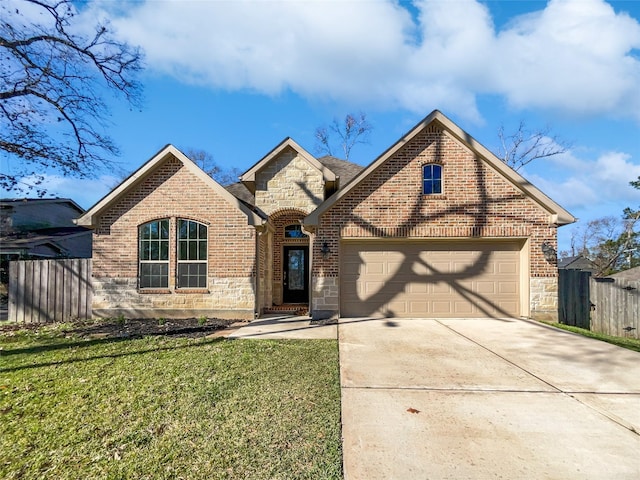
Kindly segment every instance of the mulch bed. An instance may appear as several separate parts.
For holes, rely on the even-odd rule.
[[[72,322],[69,328],[65,328],[65,333],[83,338],[140,338],[146,336],[159,335],[194,338],[207,336],[216,331],[224,329],[237,321],[213,318],[205,319],[190,318],[186,319],[110,319]],[[35,331],[49,325],[35,324],[7,323],[3,322],[0,325],[0,334],[25,329]]]

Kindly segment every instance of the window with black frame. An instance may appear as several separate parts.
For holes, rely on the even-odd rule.
[[[178,252],[177,265],[177,288],[207,288],[207,260],[208,238],[208,229],[206,225],[192,220],[178,219],[178,229],[177,248]]]
[[[139,288],[168,288],[169,264],[169,219],[163,219],[149,222],[139,226]]]

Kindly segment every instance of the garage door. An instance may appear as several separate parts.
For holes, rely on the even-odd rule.
[[[358,242],[344,241],[341,246],[341,278],[340,283],[341,317],[362,316],[411,317],[435,318],[440,317],[500,317],[520,315],[520,254],[523,242],[486,242],[482,241],[434,242],[400,242],[396,241]]]

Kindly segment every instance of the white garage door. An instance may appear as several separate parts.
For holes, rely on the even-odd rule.
[[[341,244],[340,300],[342,317],[364,316],[415,317],[437,318],[442,317],[503,317],[520,315],[520,258],[523,242],[489,241],[420,242],[391,241],[364,242],[346,241]]]

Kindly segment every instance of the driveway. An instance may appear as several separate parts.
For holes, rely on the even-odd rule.
[[[640,479],[640,354],[604,343],[528,321],[513,319],[349,319],[340,319],[338,330],[340,352],[345,479],[480,479],[493,478],[516,479]]]

